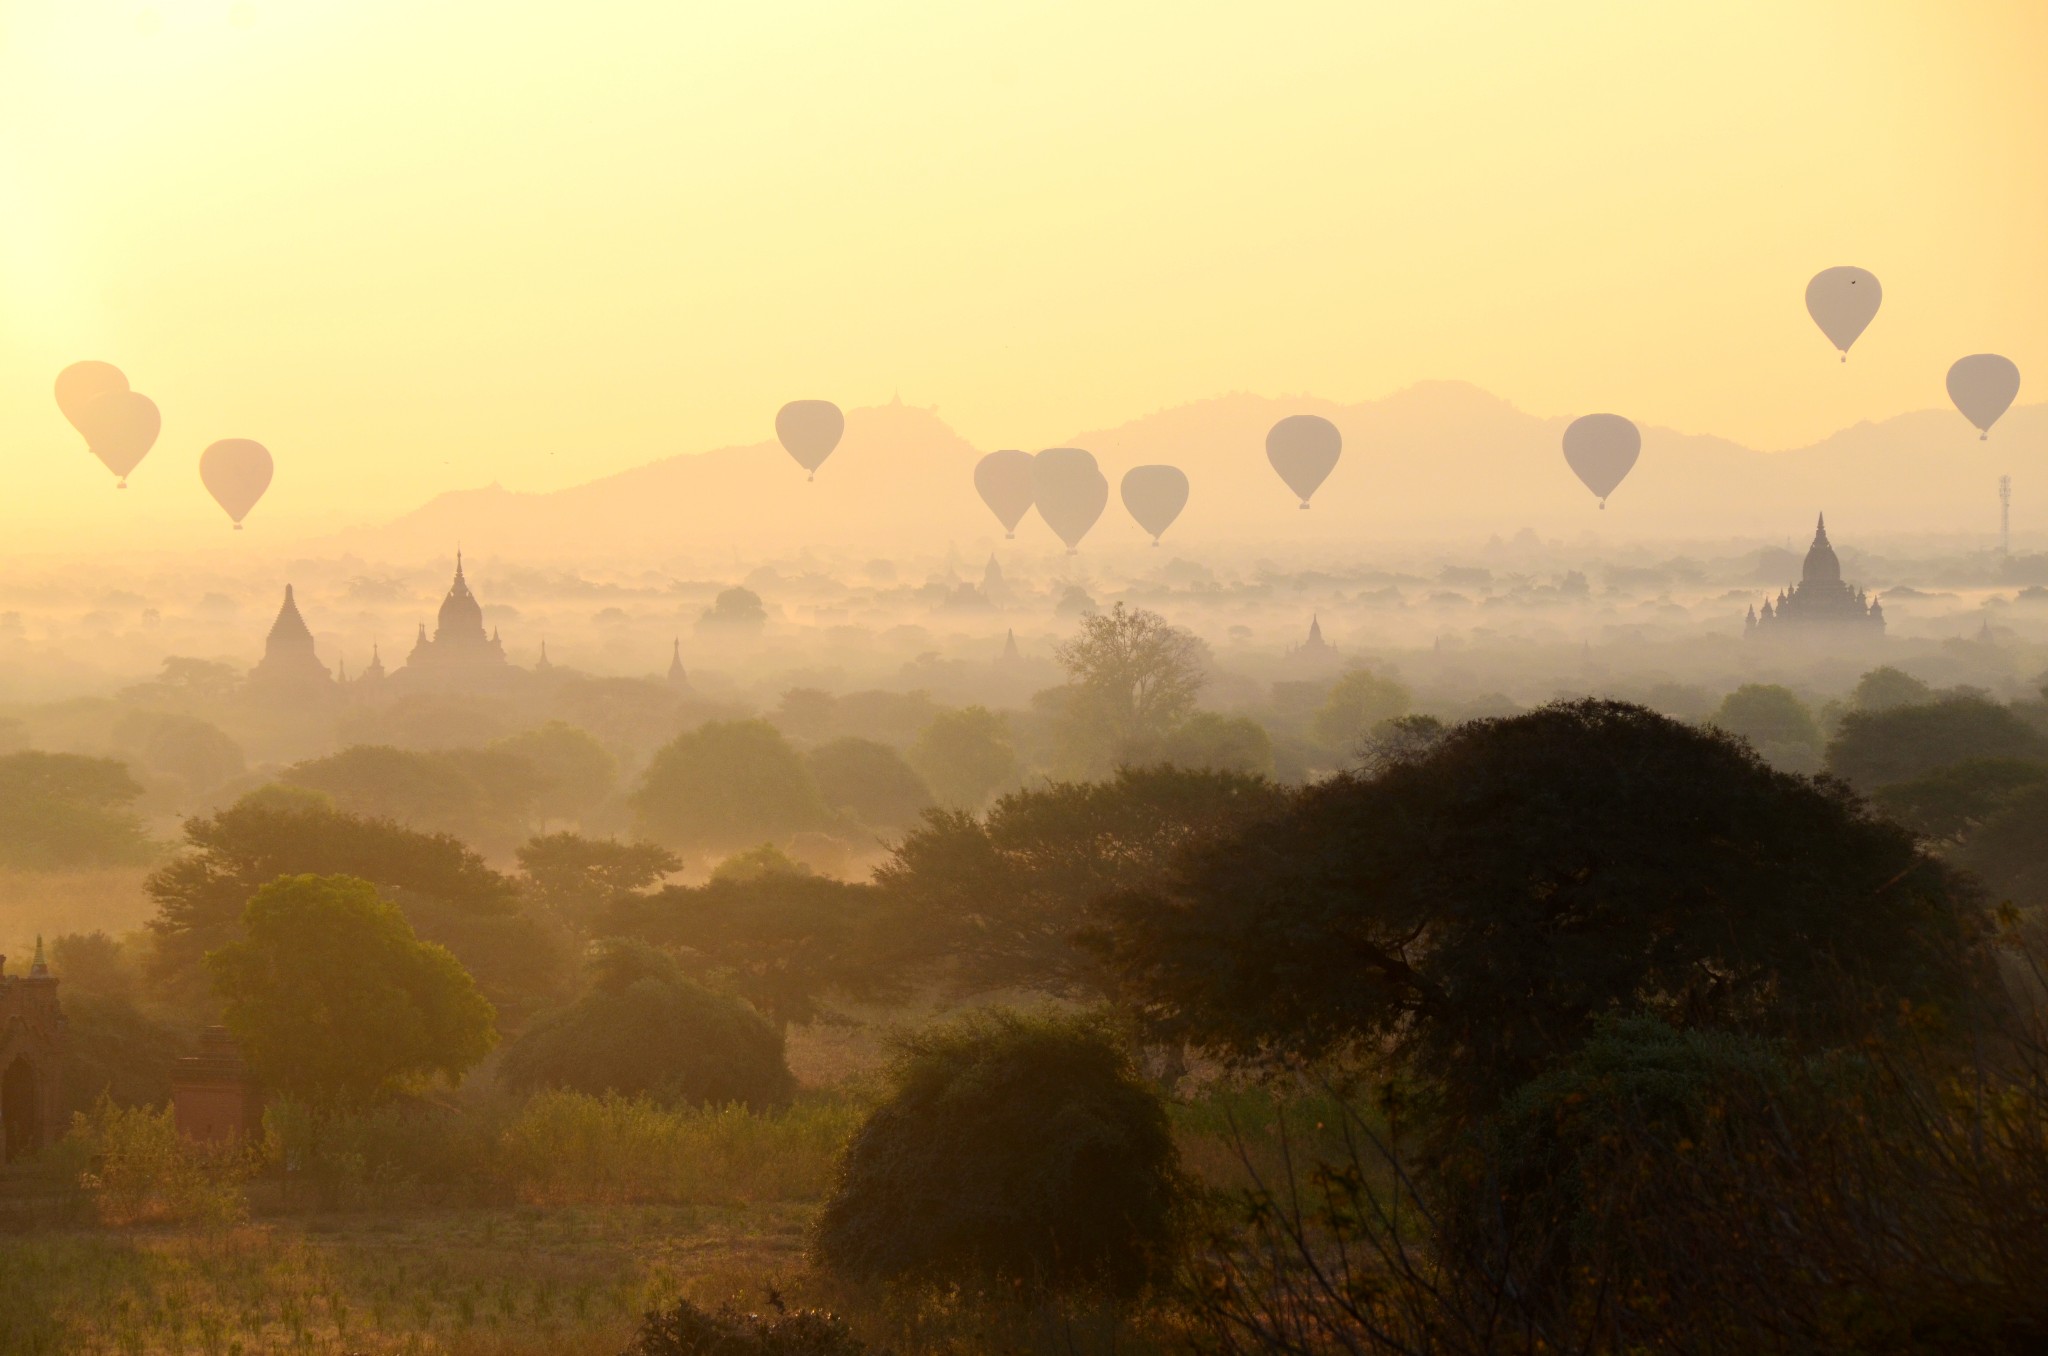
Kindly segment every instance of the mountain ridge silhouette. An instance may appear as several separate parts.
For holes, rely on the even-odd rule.
[[[1112,485],[1111,502],[1081,550],[1142,546],[1148,539],[1124,510],[1114,488],[1133,465],[1162,462],[1182,467],[1194,487],[1186,510],[1165,536],[1166,546],[1301,544],[1321,548],[1386,541],[1481,537],[1528,527],[1547,534],[1641,537],[1799,534],[1823,508],[1846,540],[1867,533],[1996,531],[1998,475],[2018,470],[2024,495],[2027,452],[2048,442],[2048,404],[2013,407],[1985,443],[1954,410],[1926,409],[1850,426],[1803,448],[1765,453],[1721,437],[1643,425],[1643,456],[1603,511],[1566,466],[1558,442],[1569,418],[1535,416],[1470,383],[1439,379],[1360,403],[1235,392],[1156,411],[1066,440],[1093,452]],[[972,464],[984,453],[928,409],[895,404],[848,409],[846,435],[812,482],[774,440],[671,455],[557,491],[523,492],[496,486],[446,492],[390,522],[337,535],[350,549],[434,552],[456,539],[529,555],[828,549],[892,553],[1002,542],[1002,530],[972,489]],[[1345,434],[1344,458],[1304,513],[1265,461],[1263,436],[1274,420],[1291,413],[1322,413]],[[1056,551],[1051,531],[1032,512],[1018,528],[1017,548]]]

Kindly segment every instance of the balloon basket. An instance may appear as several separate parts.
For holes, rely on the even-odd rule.
[[[127,486],[125,478],[121,478],[117,483],[117,490],[125,490]]]
[[[241,523],[237,522],[232,525],[234,531],[243,531],[243,526]]]
[[[1310,509],[1310,505],[1308,501],[1304,500],[1299,505],[1299,509],[1302,511],[1306,511]]]

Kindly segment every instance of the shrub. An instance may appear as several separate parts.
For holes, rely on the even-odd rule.
[[[795,1088],[780,1033],[745,1000],[714,991],[690,979],[672,957],[642,942],[615,938],[599,944],[593,959],[592,988],[573,1004],[541,1018],[507,1050],[500,1078],[518,1092],[557,1087],[593,1094],[615,1093],[667,1102],[720,1106],[735,1102],[758,1108],[786,1103]]]
[[[180,1136],[170,1109],[122,1108],[103,1098],[91,1112],[75,1115],[71,1133],[89,1155],[92,1166],[80,1181],[93,1200],[102,1222],[115,1226],[147,1222],[196,1222],[218,1226],[239,1222],[247,1212],[242,1187],[251,1166],[239,1149],[198,1145]]]
[[[624,1356],[859,1356],[869,1350],[835,1314],[814,1310],[783,1311],[778,1303],[772,1316],[742,1313],[728,1304],[713,1314],[681,1299],[670,1310],[649,1312]]]
[[[550,1091],[536,1094],[502,1132],[495,1158],[516,1197],[539,1205],[658,1203],[725,1205],[820,1199],[830,1187],[835,1160],[857,1124],[858,1111],[839,1101],[806,1101],[780,1111],[756,1114],[735,1105],[711,1108],[667,1108],[646,1099]]]
[[[1047,1290],[1104,1289],[1126,1295],[1164,1277],[1172,1255],[1182,1185],[1164,1105],[1137,1074],[1121,1041],[1097,1019],[1000,1013],[969,1018],[906,1040],[893,1073],[893,1092],[857,1132],[843,1160],[837,1187],[820,1220],[813,1247],[821,1266],[856,1279],[899,1279],[938,1284],[1009,1284]]]

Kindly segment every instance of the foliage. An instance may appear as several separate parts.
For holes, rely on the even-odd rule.
[[[400,907],[423,937],[450,947],[509,1021],[553,997],[560,984],[566,955],[560,940],[520,911],[517,885],[452,836],[422,834],[388,822],[341,813],[311,793],[292,793],[256,792],[214,816],[190,819],[185,824],[187,851],[151,875],[146,888],[158,905],[150,926],[156,945],[150,966],[162,992],[194,1002],[204,990],[203,955],[238,937],[245,907],[258,888],[281,876],[308,874],[359,876]]]
[[[813,874],[809,867],[789,855],[773,843],[764,843],[729,855],[714,866],[710,878],[713,882],[747,882],[775,876],[809,876]]]
[[[517,851],[517,860],[530,885],[531,893],[543,907],[578,925],[587,924],[618,895],[639,893],[651,887],[667,874],[681,869],[682,863],[671,851],[654,844],[589,838],[574,833],[560,832],[531,838]]]
[[[1006,718],[982,706],[974,705],[937,714],[918,736],[908,755],[908,761],[929,786],[938,803],[952,809],[978,810],[992,793],[1014,782],[1019,774],[1019,763]]]
[[[1457,727],[1418,758],[1303,789],[1285,814],[1188,852],[1161,887],[1145,886],[1111,902],[1101,943],[1133,1000],[1164,1033],[1256,1059],[1277,1049],[1313,1057],[1359,1041],[1385,1046],[1455,1111],[1483,1112],[1579,1043],[1602,1015],[1648,1010],[1684,1026],[1716,1024],[1819,1041],[1859,1028],[1867,1013],[1842,995],[1851,978],[1885,998],[1958,1010],[1976,973],[1967,944],[1983,925],[1973,890],[1896,826],[1871,816],[1845,789],[1772,771],[1735,740],[1623,704],[1587,700]]]
[[[1155,744],[1140,742],[1125,749],[1132,760],[1150,760],[1190,770],[1228,772],[1271,778],[1275,769],[1272,739],[1264,727],[1249,716],[1197,711]]]
[[[919,776],[894,748],[871,739],[847,736],[822,744],[803,756],[825,806],[850,814],[865,825],[884,830],[897,829],[914,823],[933,802],[932,793]]]
[[[591,733],[559,720],[493,742],[489,749],[494,752],[509,755],[532,767],[538,780],[532,808],[541,819],[580,821],[597,809],[614,790],[619,774],[618,761]]]
[[[2019,792],[2048,781],[2048,764],[2007,758],[1975,759],[1946,766],[1909,781],[1881,787],[1870,798],[1875,805],[1900,823],[1929,838],[1948,840],[1962,839],[2009,804]]]
[[[1056,991],[1103,993],[1100,966],[1072,943],[1097,897],[1150,885],[1178,851],[1198,838],[1239,828],[1280,811],[1287,793],[1261,777],[1153,766],[1120,769],[1110,781],[1055,784],[1004,796],[981,817],[954,811],[935,812],[900,843],[874,879],[903,909],[902,926],[918,939],[927,962],[945,961],[969,992],[1038,985]]]
[[[264,1085],[302,1098],[318,1107],[366,1106],[418,1086],[436,1073],[455,1081],[487,1053],[495,1041],[494,1010],[447,948],[420,941],[398,907],[380,898],[373,884],[353,877],[303,875],[278,879],[258,891],[246,907],[243,940],[229,943],[206,958],[226,1016],[252,1072]]]
[[[145,710],[128,712],[114,725],[114,740],[125,749],[132,750],[149,772],[177,779],[192,791],[204,791],[243,774],[247,762],[242,748],[216,725],[192,716]]]
[[[189,1051],[189,1040],[176,1029],[147,1015],[126,997],[88,991],[70,992],[68,979],[60,969],[59,976],[67,979],[63,1002],[66,1024],[64,1093],[72,1108],[81,1110],[103,1099],[121,1107],[164,1106],[170,1098],[170,1076],[175,1060]]]
[[[713,722],[677,736],[654,755],[641,786],[631,799],[643,836],[685,852],[728,848],[822,826],[829,817],[808,768],[779,732],[764,720]]]
[[[1098,1288],[1128,1294],[1164,1277],[1172,1263],[1182,1185],[1164,1106],[1135,1070],[1115,1033],[1097,1020],[997,1012],[942,1026],[906,1041],[892,1076],[891,1094],[870,1116],[847,1148],[838,1185],[819,1219],[813,1250],[822,1266],[847,1277],[947,1284],[1007,1284],[1054,1291]]]
[[[1057,647],[1056,658],[1069,677],[1063,710],[1063,744],[1069,764],[1081,770],[1101,770],[1120,760],[1128,743],[1164,738],[1193,712],[1196,699],[1206,680],[1207,648],[1194,634],[1169,625],[1162,616],[1143,609],[1131,610],[1119,601],[1109,612],[1082,617],[1079,636]]]
[[[649,1311],[623,1356],[861,1356],[869,1350],[834,1313],[815,1310],[784,1311],[778,1307],[772,1316],[741,1312],[729,1304],[712,1313],[684,1299],[665,1310]]]
[[[712,607],[702,614],[696,628],[701,632],[723,629],[743,631],[760,629],[766,623],[766,611],[761,597],[749,588],[735,586],[722,590],[717,596]]]
[[[252,1166],[238,1150],[206,1147],[185,1139],[177,1129],[171,1109],[125,1108],[103,1098],[90,1112],[76,1113],[70,1132],[88,1154],[92,1167],[82,1182],[103,1222],[118,1227],[142,1223],[196,1222],[218,1227],[236,1223],[247,1213],[242,1188]]]
[[[1746,740],[1765,761],[1786,771],[1807,774],[1819,771],[1823,734],[1811,711],[1788,687],[1772,684],[1747,684],[1728,694],[1708,721],[1712,726]]]
[[[2008,708],[1978,697],[1955,697],[1924,705],[1847,712],[1827,750],[1828,771],[1865,791],[1922,778],[1954,764],[1985,759],[2012,759],[2048,763],[2048,739]]]
[[[1936,700],[1934,690],[1926,683],[1892,666],[1882,666],[1866,673],[1860,678],[1851,695],[1851,702],[1856,709],[1864,711],[1885,711],[1900,707],[1926,705]]]
[[[782,1034],[744,1000],[713,991],[688,977],[675,959],[638,940],[614,938],[599,944],[593,954],[591,988],[568,1007],[545,1015],[506,1050],[500,1076],[506,1086],[521,1092],[549,1088],[650,1097],[660,1102],[719,1106],[735,1102],[758,1108],[786,1104],[795,1085],[786,1063]]]
[[[1338,679],[1314,717],[1312,728],[1317,739],[1330,748],[1349,749],[1357,745],[1376,727],[1407,714],[1412,702],[1412,695],[1406,687],[1395,679],[1364,669],[1354,669]]]
[[[147,862],[157,852],[130,806],[143,792],[124,764],[112,759],[26,750],[0,756],[0,867],[33,870],[66,870]]]
[[[890,898],[872,885],[845,882],[800,871],[781,869],[716,876],[702,888],[671,886],[653,895],[618,898],[602,922],[608,933],[682,951],[679,960],[703,978],[731,988],[782,1029],[824,1017],[826,996],[835,991],[866,998],[895,996],[901,983],[907,954],[915,954],[919,942]]]
[[[342,812],[384,819],[426,832],[447,833],[471,842],[501,847],[523,833],[543,784],[542,774],[526,758],[502,748],[417,751],[382,745],[355,745],[325,757],[297,764],[284,773],[286,783],[327,793]]]
[[[1959,863],[1976,873],[1995,896],[2036,910],[2048,904],[2048,783],[2018,790],[1969,837],[1955,854]]]
[[[501,1133],[490,1155],[518,1199],[542,1205],[592,1204],[614,1206],[638,1202],[737,1204],[783,1200],[817,1200],[829,1189],[837,1157],[859,1121],[858,1109],[841,1101],[806,1101],[770,1111],[751,1111],[735,1103],[708,1106],[668,1105],[646,1098],[546,1090],[531,1096]]]

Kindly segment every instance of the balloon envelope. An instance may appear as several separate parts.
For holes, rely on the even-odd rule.
[[[1876,315],[1881,302],[1882,292],[1877,278],[1866,270],[1849,266],[1839,266],[1824,270],[1813,277],[1807,286],[1805,298],[1809,314],[1825,335],[1846,358],[1847,351]]]
[[[91,403],[101,395],[129,390],[128,380],[119,369],[110,364],[97,361],[85,361],[72,364],[61,371],[56,380],[55,393],[57,404],[69,423],[81,433],[86,432],[81,422]]]
[[[814,477],[816,471],[835,448],[844,431],[844,415],[834,403],[821,400],[801,400],[788,403],[778,411],[775,422],[777,436],[787,452]]]
[[[1269,462],[1301,502],[1301,508],[1307,509],[1312,495],[1336,465],[1342,449],[1341,434],[1329,420],[1313,415],[1296,415],[1283,418],[1274,425],[1267,435],[1266,444]]]
[[[1121,495],[1126,508],[1145,531],[1152,535],[1156,547],[1159,538],[1179,516],[1189,497],[1189,482],[1186,475],[1176,467],[1165,465],[1147,465],[1133,468],[1122,478]]]
[[[243,518],[262,497],[272,479],[273,465],[271,454],[259,443],[245,439],[228,439],[213,443],[202,452],[200,459],[200,475],[205,486],[239,529]]]
[[[1042,518],[1067,545],[1070,555],[1099,518],[1108,500],[1108,484],[1091,453],[1079,448],[1053,448],[1042,451],[1033,458],[1034,501]]]
[[[974,470],[975,486],[983,501],[1005,528],[1007,537],[1014,537],[1015,528],[1034,503],[1033,469],[1034,459],[1029,453],[1015,449],[1005,449],[989,453],[978,461]]]
[[[160,414],[155,404],[147,396],[125,389],[103,393],[88,403],[75,424],[86,438],[90,449],[120,480],[121,487],[125,488],[125,479],[152,447],[160,431]]]
[[[1946,382],[1948,392],[1954,404],[1980,431],[1980,437],[1988,437],[1988,431],[2010,406],[2018,393],[2021,378],[2017,365],[1998,354],[1974,354],[1960,359],[1949,369]]]
[[[1563,449],[1568,463],[1579,478],[1600,500],[1603,508],[1605,500],[1621,482],[1637,461],[1641,443],[1639,431],[1631,421],[1619,415],[1600,413],[1579,417],[1568,426],[1563,436]]]

